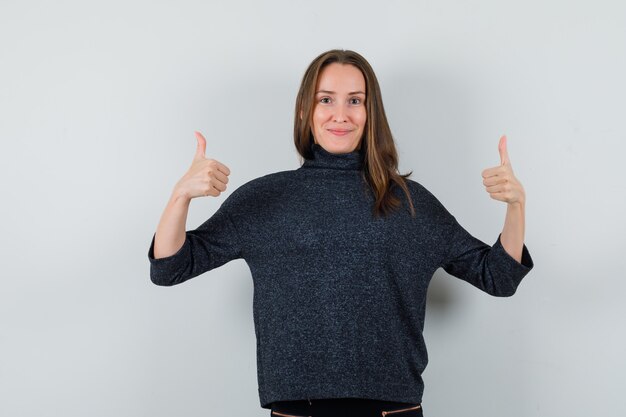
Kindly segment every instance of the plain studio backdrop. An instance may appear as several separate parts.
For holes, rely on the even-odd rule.
[[[400,169],[431,190],[469,232],[492,246],[503,226],[507,204],[490,198],[482,185],[481,170],[499,165],[498,139],[506,133],[512,168],[527,192],[525,241],[536,264],[512,298],[494,298],[438,269],[430,286],[425,331],[430,360],[425,372],[424,408],[426,416],[625,416],[626,348],[624,180],[626,69],[626,3],[619,1],[342,1],[206,2],[176,1],[0,1],[0,167],[1,173],[0,416],[267,416],[258,399],[250,269],[239,259],[175,287],[158,287],[149,280],[148,246],[174,185],[188,169],[196,149],[195,129],[207,136],[207,157],[218,159],[231,169],[228,188],[221,196],[193,199],[186,229],[196,229],[239,185],[265,174],[300,167],[292,136],[295,97],[306,66],[321,52],[335,48],[352,49],[364,55],[375,69],[400,157]]]

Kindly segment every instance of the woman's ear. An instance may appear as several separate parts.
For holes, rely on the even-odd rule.
[[[303,116],[303,112],[301,109],[300,114],[300,118],[302,121]]]

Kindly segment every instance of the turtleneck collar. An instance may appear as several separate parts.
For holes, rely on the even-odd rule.
[[[363,154],[360,149],[356,149],[352,152],[335,154],[327,151],[322,146],[317,143],[312,143],[311,148],[314,159],[305,159],[302,168],[320,168],[344,170],[360,170],[363,166]]]

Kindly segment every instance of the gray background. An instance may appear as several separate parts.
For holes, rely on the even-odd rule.
[[[258,401],[250,271],[244,260],[236,260],[176,287],[157,287],[149,281],[148,245],[173,187],[189,166],[195,151],[194,129],[208,137],[207,154],[231,168],[229,189],[220,196],[193,200],[186,228],[193,229],[209,217],[233,189],[258,176],[300,166],[292,143],[293,103],[304,69],[315,56],[330,48],[353,49],[367,57],[377,73],[401,160],[401,169],[432,191],[473,235],[492,245],[502,227],[507,204],[491,199],[482,186],[481,170],[499,164],[498,138],[507,133],[512,167],[527,191],[526,243],[537,265],[512,298],[494,299],[439,269],[430,288],[425,334],[430,356],[423,407],[427,416],[625,416],[624,388],[626,381],[624,307],[625,202],[622,164],[625,144],[626,5],[619,1],[395,1],[379,2],[349,1],[199,2],[182,1],[46,2],[0,0],[0,137],[2,285],[0,291],[0,416],[266,416]]]

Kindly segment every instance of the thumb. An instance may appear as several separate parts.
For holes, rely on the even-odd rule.
[[[510,162],[507,149],[507,140],[506,135],[502,135],[499,142],[499,146],[498,147],[501,161],[501,165],[510,164]]]
[[[195,131],[195,135],[197,139],[197,146],[196,153],[194,156],[194,160],[203,159],[205,159],[206,149],[206,140],[203,135],[199,132]]]

